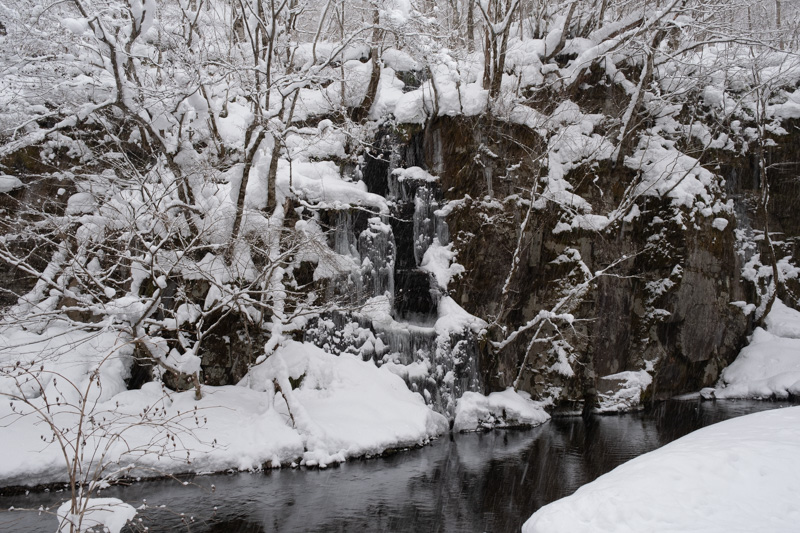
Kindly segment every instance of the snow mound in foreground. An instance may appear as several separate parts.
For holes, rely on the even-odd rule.
[[[463,432],[498,427],[510,427],[533,426],[541,424],[549,419],[550,415],[544,411],[540,403],[532,401],[527,393],[514,391],[512,387],[504,391],[491,393],[487,397],[475,392],[465,392],[458,401],[455,414],[454,430]]]
[[[523,533],[612,533],[671,532],[720,533],[753,531],[794,532],[800,523],[800,462],[796,459],[800,444],[800,406],[753,414],[706,427],[661,448],[632,460],[579,489],[576,493],[539,509],[523,526]]]
[[[322,466],[354,457],[379,454],[387,450],[424,444],[448,430],[447,418],[431,410],[419,394],[410,391],[403,380],[389,371],[351,355],[333,356],[310,344],[289,342],[252,370],[240,386],[202,387],[203,399],[194,400],[194,390],[176,394],[165,390],[159,382],[146,383],[140,390],[120,390],[114,386],[98,397],[86,419],[105,421],[86,440],[86,458],[105,454],[104,464],[109,472],[121,468],[132,475],[158,475],[166,473],[220,471],[230,469],[249,470],[295,462]],[[66,466],[59,444],[50,442],[52,434],[31,407],[44,407],[42,398],[33,398],[29,407],[15,400],[0,403],[0,439],[4,451],[0,458],[0,486],[37,484],[67,480]],[[109,342],[82,343],[78,349],[60,351],[56,360],[59,369],[70,369],[72,382],[81,383],[104,354],[87,353],[104,348],[117,349],[120,343]],[[79,424],[78,411],[71,400],[69,404],[51,405],[52,421],[61,428],[75,428]],[[126,356],[110,357],[105,364],[121,373]],[[17,344],[6,343],[0,355],[13,361]],[[64,438],[75,440],[76,432],[68,431]],[[0,385],[13,386],[5,380]]]
[[[128,521],[132,521],[137,513],[133,507],[115,498],[93,498],[81,503],[86,505],[82,516],[74,515],[70,512],[71,504],[69,500],[65,502],[58,508],[57,513],[59,521],[59,533],[65,533],[73,531],[77,532],[100,530],[112,533],[119,533]]]
[[[766,329],[756,328],[748,345],[740,353],[735,361],[722,372],[719,384],[715,390],[703,390],[704,396],[712,396],[718,398],[785,398],[789,395],[800,395],[800,312],[786,306],[779,300],[775,300],[771,311],[765,320]]]

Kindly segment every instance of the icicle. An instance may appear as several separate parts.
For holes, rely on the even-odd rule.
[[[394,293],[395,243],[391,227],[378,217],[374,217],[369,220],[368,228],[363,231],[359,237],[358,246],[361,258],[361,275],[366,298],[388,294],[389,298],[393,299]]]

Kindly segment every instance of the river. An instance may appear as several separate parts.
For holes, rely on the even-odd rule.
[[[787,406],[786,402],[672,400],[660,404],[651,411],[614,416],[558,417],[537,428],[446,436],[423,448],[405,451],[377,459],[352,461],[327,469],[283,469],[251,474],[239,473],[198,476],[176,480],[149,481],[104,490],[102,496],[119,498],[138,507],[146,499],[147,508],[139,514],[149,531],[185,531],[215,533],[388,531],[395,532],[495,532],[518,531],[525,520],[539,507],[569,494],[627,460],[657,448],[692,431],[723,420],[755,412]],[[65,492],[52,491],[0,497],[0,531],[8,533],[54,532],[56,518],[35,512],[7,511],[10,507],[23,508],[55,507],[67,497]]]

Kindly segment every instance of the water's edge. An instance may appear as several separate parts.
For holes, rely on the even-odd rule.
[[[663,402],[651,410],[612,416],[604,415],[557,417],[537,428],[446,435],[424,447],[384,455],[379,458],[350,460],[331,469],[280,469],[246,473],[177,476],[112,487],[102,492],[104,497],[117,497],[139,508],[146,499],[146,507],[140,511],[141,524],[153,531],[257,532],[266,531],[515,531],[537,508],[569,494],[626,461],[661,446],[699,428],[736,416],[787,406],[788,402],[682,400]],[[50,492],[19,492],[0,496],[0,530],[10,533],[54,531],[55,519],[49,515],[67,496],[62,483],[49,487]],[[7,511],[10,507],[44,510],[31,512]]]

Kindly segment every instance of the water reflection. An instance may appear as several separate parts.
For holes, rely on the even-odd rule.
[[[198,476],[185,487],[173,481],[157,481],[106,490],[103,496],[116,497],[138,506],[145,497],[150,508],[142,513],[143,523],[152,531],[188,530],[219,533],[296,532],[405,531],[455,532],[518,531],[522,523],[540,506],[570,494],[584,484],[632,458],[663,445],[698,428],[736,416],[787,405],[779,403],[742,401],[709,403],[669,401],[661,404],[652,412],[616,416],[559,418],[532,430],[459,435],[444,438],[425,448],[401,453],[378,460],[354,461],[326,470],[282,470],[256,474]],[[35,514],[0,512],[0,530],[11,533],[52,532],[55,528],[55,518]],[[66,497],[62,492],[0,498],[0,508],[55,506]],[[189,529],[181,520],[191,521]]]

